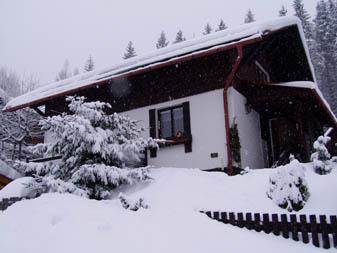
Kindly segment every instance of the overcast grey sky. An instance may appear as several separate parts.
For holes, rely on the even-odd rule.
[[[292,0],[170,0],[163,1],[155,0],[63,0],[0,0],[0,66],[4,66],[17,71],[20,75],[27,74],[34,74],[44,83],[54,81],[56,74],[62,66],[64,61],[68,59],[72,68],[77,67],[82,71],[84,63],[90,54],[93,58],[97,68],[115,64],[121,61],[126,46],[129,40],[133,41],[138,55],[155,50],[155,43],[161,31],[165,31],[169,40],[173,41],[178,30],[182,29],[187,39],[201,36],[204,25],[208,22],[215,28],[221,18],[231,27],[241,24],[248,9],[251,8],[258,20],[276,17],[282,4],[288,8],[288,15],[293,15]],[[304,0],[306,8],[313,16],[317,0]]]

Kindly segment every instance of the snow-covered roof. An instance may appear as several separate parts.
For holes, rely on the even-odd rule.
[[[16,170],[11,167],[6,163],[4,161],[0,160],[0,175],[2,175],[6,177],[11,179],[15,179],[21,177],[20,173],[16,171]]]
[[[334,121],[336,123],[337,123],[337,119],[330,106],[324,97],[322,93],[316,84],[316,83],[308,81],[296,81],[294,82],[289,82],[273,84],[274,85],[278,86],[289,87],[304,88],[313,90],[317,96],[321,101],[325,107],[328,111],[331,117]]]
[[[293,25],[297,25],[302,38],[303,44],[306,45],[302,28],[299,20],[295,17],[284,17],[247,24],[242,25],[238,27],[221,31],[199,38],[190,40],[172,45],[162,49],[154,51],[142,56],[138,56],[124,61],[120,64],[96,70],[72,77],[68,79],[42,86],[33,91],[15,98],[8,102],[4,110],[11,111],[38,104],[48,100],[53,97],[57,96],[70,94],[79,89],[106,80],[114,78],[126,73],[155,66],[160,63],[167,62],[180,57],[196,53],[196,52],[205,51],[240,41],[256,38],[260,37],[266,33],[284,28]],[[305,46],[306,51],[308,55],[307,47]]]

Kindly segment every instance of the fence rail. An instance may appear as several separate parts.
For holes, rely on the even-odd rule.
[[[263,231],[268,234],[272,233],[277,236],[281,236],[285,238],[290,238],[296,241],[301,241],[306,244],[310,242],[317,247],[323,247],[324,249],[328,249],[332,247],[337,248],[337,218],[334,214],[333,216],[319,215],[274,214],[263,213],[265,214],[255,213],[242,213],[226,212],[200,211],[209,217],[225,224],[230,224],[241,228],[245,228],[259,232]]]

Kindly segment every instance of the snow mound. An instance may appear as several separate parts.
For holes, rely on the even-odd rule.
[[[229,177],[222,173],[215,173],[203,172],[196,169],[163,168],[152,170],[153,181],[138,186],[138,188],[130,187],[118,188],[131,201],[142,197],[149,205],[149,209],[140,209],[135,212],[123,208],[118,197],[118,192],[113,200],[103,201],[91,200],[68,194],[46,194],[36,199],[20,201],[11,206],[5,211],[0,213],[0,243],[2,252],[24,253],[71,253],[76,252],[87,253],[98,252],[102,253],[115,251],[124,253],[133,252],[147,253],[186,252],[202,253],[209,252],[215,253],[232,252],[261,252],[261,244],[264,252],[282,253],[287,252],[328,252],[322,249],[274,236],[238,228],[212,220],[197,211],[202,210],[247,211],[270,212],[285,212],[266,197],[269,176],[275,171],[270,169],[262,170],[253,170],[249,173],[242,176]],[[308,164],[306,174],[312,195],[306,206],[302,209],[302,213],[333,214],[337,213],[337,203],[326,196],[331,196],[331,192],[337,192],[337,174],[335,169],[329,176],[323,177],[313,172]]]
[[[0,201],[5,198],[20,197],[18,198],[28,197],[30,193],[30,192],[26,186],[34,181],[35,180],[31,177],[23,177],[13,181],[7,185],[1,190],[0,191]]]

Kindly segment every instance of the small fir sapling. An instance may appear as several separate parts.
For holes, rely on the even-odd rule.
[[[135,168],[130,165],[140,161],[140,155],[148,147],[157,147],[157,142],[151,138],[145,139],[141,137],[143,129],[138,126],[138,122],[117,114],[106,115],[106,110],[111,108],[110,104],[101,102],[85,102],[85,97],[67,97],[70,113],[49,117],[41,121],[42,128],[53,136],[53,142],[36,145],[32,150],[45,157],[63,156],[58,163],[19,163],[27,176],[33,176],[36,180],[31,186],[40,194],[47,192],[66,192],[97,199],[107,198],[112,190],[122,184],[131,184],[150,179],[148,168]]]
[[[331,139],[330,137],[326,136],[321,136],[314,142],[313,147],[315,151],[311,156],[311,159],[313,163],[313,167],[315,172],[321,175],[324,175],[330,173],[332,168],[331,161],[329,160],[331,156],[326,147],[326,146]]]
[[[269,184],[269,188],[267,191],[267,195],[275,204],[284,209],[286,209],[290,212],[294,210],[294,211],[298,211],[302,209],[308,200],[310,196],[308,185],[305,178],[305,167],[297,160],[293,158],[291,162],[285,166],[281,166],[277,168],[275,173],[270,176]]]

